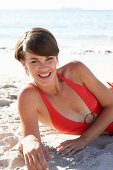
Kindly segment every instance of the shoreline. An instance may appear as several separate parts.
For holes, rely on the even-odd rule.
[[[101,49],[96,48],[98,47],[93,48],[89,47],[86,48],[86,47],[83,49],[82,50],[78,48],[79,49],[74,48],[77,50],[72,50],[71,47],[72,49],[71,45],[70,48],[73,52],[73,54],[93,54],[91,53],[96,54],[109,54],[113,53],[113,50],[109,48],[103,49],[105,48]],[[14,47],[10,48],[12,47],[1,46],[0,49],[0,53],[6,52],[10,52],[14,51]],[[66,49],[65,47],[64,49]]]

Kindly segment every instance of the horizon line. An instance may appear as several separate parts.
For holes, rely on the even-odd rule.
[[[98,9],[94,8],[92,9],[86,8],[88,9],[84,8],[77,8],[69,7],[71,8],[64,7],[60,7],[62,8],[22,8],[24,9],[18,8],[0,8],[0,10],[113,10],[113,9],[104,9],[106,8],[100,9],[102,8]]]

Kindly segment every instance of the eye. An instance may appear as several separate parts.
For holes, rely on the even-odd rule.
[[[33,61],[30,63],[39,63],[39,61],[37,60]]]
[[[54,59],[51,57],[49,57],[45,60],[48,61]]]

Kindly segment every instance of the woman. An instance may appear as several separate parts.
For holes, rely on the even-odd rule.
[[[54,157],[49,153],[41,142],[39,130],[38,121],[39,121],[48,126],[56,129],[63,133],[77,135],[82,135],[78,138],[73,140],[69,140],[63,143],[55,149],[64,156],[68,154],[72,155],[78,151],[84,148],[85,146],[99,135],[105,131],[110,134],[113,134],[113,96],[110,90],[101,83],[91,72],[84,64],[78,61],[73,61],[69,63],[58,69],[57,70],[58,57],[59,49],[56,41],[54,37],[48,30],[41,28],[34,28],[24,34],[17,43],[15,51],[15,58],[21,62],[27,73],[30,73],[34,80],[34,82],[29,84],[25,87],[21,93],[18,98],[18,108],[20,115],[22,126],[23,139],[22,142],[23,152],[26,164],[28,169],[44,169],[49,169],[46,161],[44,156],[47,156],[49,159]]]

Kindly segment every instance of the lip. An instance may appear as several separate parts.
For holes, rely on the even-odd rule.
[[[49,73],[42,73],[37,75],[42,79],[48,79],[51,75],[51,71],[47,77],[42,77],[39,75],[45,75]]]

